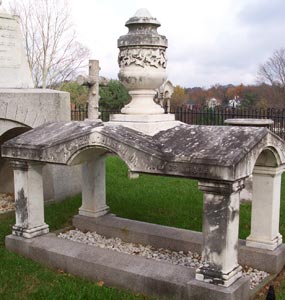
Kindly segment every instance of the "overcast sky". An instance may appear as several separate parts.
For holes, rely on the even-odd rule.
[[[256,83],[256,76],[259,64],[263,63],[275,50],[285,46],[285,0],[178,0],[174,1],[164,0],[70,0],[74,22],[78,35],[78,40],[92,50],[92,59],[100,59],[101,75],[111,78],[117,78],[118,69],[117,60],[118,51],[117,44],[118,37],[127,33],[127,28],[123,25],[138,9],[143,7],[148,9],[152,15],[160,21],[161,25],[158,31],[168,38],[169,46],[167,50],[168,60],[168,71],[169,79],[176,85],[187,87],[202,86],[207,87],[217,83],[224,84],[232,83],[237,84],[243,83],[248,84]]]

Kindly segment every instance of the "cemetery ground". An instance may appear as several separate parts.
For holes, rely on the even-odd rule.
[[[198,231],[202,231],[202,194],[197,187],[197,182],[193,180],[159,176],[141,175],[138,179],[130,180],[127,176],[127,167],[122,161],[115,157],[108,157],[107,162],[107,200],[112,212],[118,216],[148,222]],[[155,299],[146,296],[133,293],[105,287],[102,281],[95,283],[67,274],[61,270],[53,271],[37,263],[19,256],[6,250],[4,246],[4,237],[11,233],[11,226],[15,223],[14,212],[0,215],[0,300],[25,300],[36,299],[53,300],[108,299],[118,300],[137,299]],[[54,231],[71,226],[71,217],[76,214],[81,203],[81,199],[79,196],[57,203],[50,204],[45,207],[45,222],[50,225],[50,230]],[[240,238],[244,239],[250,234],[250,218],[251,204],[242,204],[240,215]],[[285,269],[273,282],[276,289],[276,299],[285,300]],[[285,177],[283,176],[281,212],[281,234],[285,237]],[[265,300],[266,287],[256,295],[255,300]]]

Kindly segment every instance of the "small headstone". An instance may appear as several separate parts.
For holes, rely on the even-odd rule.
[[[34,88],[34,85],[32,79],[25,52],[23,45],[22,36],[19,24],[16,19],[2,9],[2,0],[0,0],[0,88]]]

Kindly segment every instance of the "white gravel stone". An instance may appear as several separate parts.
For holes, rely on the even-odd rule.
[[[159,261],[164,261],[175,265],[179,265],[194,268],[198,268],[202,266],[206,266],[208,264],[206,262],[202,261],[201,256],[197,253],[192,253],[191,251],[185,252],[181,251],[177,252],[162,248],[156,249],[149,245],[146,246],[139,244],[123,242],[120,238],[107,238],[94,232],[90,232],[84,233],[76,229],[77,230],[71,230],[64,233],[61,233],[57,236],[60,238],[82,243],[102,248],[110,249],[115,251],[124,253],[132,255],[137,255],[142,256],[148,259],[153,259]],[[252,289],[264,280],[269,274],[266,272],[251,268],[252,267],[245,266],[243,269],[243,276],[250,276],[250,288]]]
[[[2,213],[14,210],[15,209],[14,200],[14,196],[11,194],[0,194],[0,213]]]

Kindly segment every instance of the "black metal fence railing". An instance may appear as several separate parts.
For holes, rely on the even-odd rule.
[[[101,110],[100,113],[100,119],[105,122],[109,121],[110,115],[111,114],[120,114],[121,112],[120,108],[119,110]]]
[[[85,120],[88,116],[88,103],[84,104],[79,104],[81,105],[71,104],[71,120],[76,121],[81,121]]]
[[[261,109],[257,108],[230,108],[226,107],[208,108],[198,107],[196,108],[178,107],[170,112],[175,113],[176,120],[179,120],[185,123],[195,125],[224,125],[224,121],[227,119],[238,118],[268,119],[272,119],[274,122],[270,129],[279,136],[283,139],[285,139],[285,108],[280,109],[274,108]]]
[[[275,122],[270,128],[271,130],[283,139],[285,139],[285,108],[280,109],[272,108],[263,109],[253,108],[235,108],[221,107],[213,108],[197,107],[191,108],[182,106],[170,111],[175,114],[176,120],[189,124],[196,125],[224,125],[224,120],[232,118],[244,118],[271,119]],[[86,105],[72,105],[71,110],[71,119],[81,121],[87,118],[88,106]],[[100,118],[104,121],[108,121],[110,114],[120,113],[120,110],[99,110],[101,114]]]
[[[77,105],[73,104],[71,106],[71,120],[76,121],[82,121],[88,118],[88,103],[84,104]],[[114,110],[103,110],[99,109],[100,115],[100,119],[105,122],[110,120],[109,119],[110,114],[116,114],[120,113],[120,109]]]

